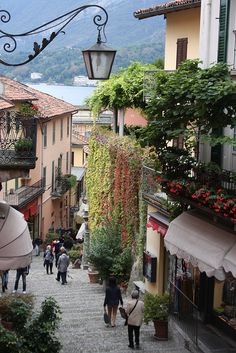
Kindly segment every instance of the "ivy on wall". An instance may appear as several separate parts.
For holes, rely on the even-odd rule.
[[[126,137],[122,138],[110,132],[102,132],[95,129],[89,143],[89,154],[87,166],[86,181],[87,196],[89,203],[89,214],[91,234],[97,228],[102,226],[108,220],[117,222],[121,227],[122,244],[135,244],[136,235],[139,231],[139,193],[141,184],[142,170],[143,150],[137,142]]]

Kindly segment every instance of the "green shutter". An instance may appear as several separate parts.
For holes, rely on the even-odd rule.
[[[230,1],[228,0],[221,0],[220,5],[220,9],[219,28],[219,35],[218,54],[218,62],[226,62],[227,60],[227,46],[228,32],[229,12],[229,7]]]

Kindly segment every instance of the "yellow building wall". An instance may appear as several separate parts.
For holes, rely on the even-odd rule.
[[[82,147],[72,147],[72,154],[74,151],[74,166],[81,167],[84,165],[84,152]]]
[[[176,68],[177,39],[184,38],[188,38],[187,57],[189,59],[194,59],[199,58],[199,46],[200,24],[200,7],[182,11],[178,11],[171,13],[167,14],[166,19],[166,31],[165,54],[165,70],[175,70]]]
[[[147,228],[146,245],[146,250],[157,257],[156,281],[157,282],[153,283],[152,283],[145,279],[145,288],[147,292],[162,294],[163,292],[164,270],[164,242],[163,238],[157,231],[153,231],[152,228]],[[148,206],[148,213],[151,212],[156,212],[157,210],[153,207],[149,205]]]

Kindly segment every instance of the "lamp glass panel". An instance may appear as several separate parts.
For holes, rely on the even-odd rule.
[[[94,75],[94,79],[104,79],[109,78],[109,76],[114,57],[114,52],[91,52],[91,58],[92,70]]]

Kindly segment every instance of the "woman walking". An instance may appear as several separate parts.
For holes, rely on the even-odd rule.
[[[120,289],[117,285],[116,283],[116,279],[112,276],[109,280],[108,288],[107,286],[104,302],[104,312],[106,312],[106,307],[107,305],[108,316],[112,327],[116,327],[116,317],[119,303],[120,301],[121,306],[123,306],[123,302]]]
[[[44,254],[44,266],[46,267],[46,271],[48,275],[49,274],[49,270],[50,270],[50,274],[54,274],[53,273],[52,271],[53,267],[54,256],[50,245],[48,245]]]

